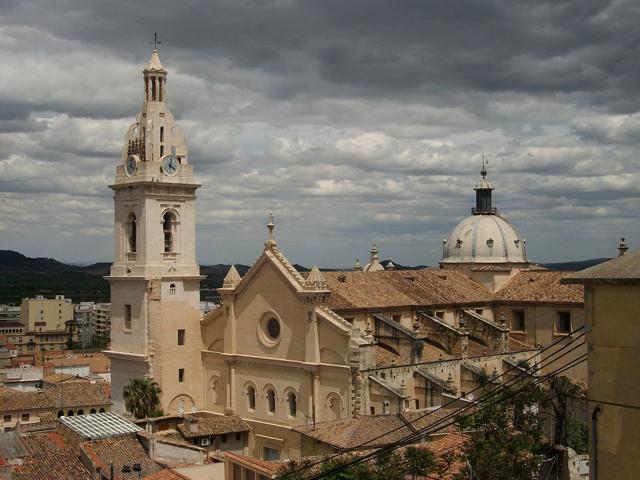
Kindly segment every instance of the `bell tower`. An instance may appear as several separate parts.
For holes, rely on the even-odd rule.
[[[199,187],[194,178],[183,134],[166,105],[167,70],[161,64],[156,48],[143,71],[144,86],[142,107],[125,135],[120,161],[116,168],[115,183],[109,186],[114,192],[114,245],[115,259],[108,279],[111,286],[111,347],[107,353],[112,363],[112,395],[114,411],[121,412],[125,410],[122,394],[123,387],[133,378],[152,378],[161,388],[161,404],[165,413],[186,412],[201,407],[202,377],[199,290],[201,280],[195,247],[195,191]]]

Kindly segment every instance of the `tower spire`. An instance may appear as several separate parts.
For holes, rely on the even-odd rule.
[[[166,95],[166,81],[167,71],[163,66],[160,60],[157,47],[162,42],[157,39],[157,32],[154,32],[154,39],[151,43],[154,47],[150,58],[143,71],[145,90],[145,102],[164,102]]]

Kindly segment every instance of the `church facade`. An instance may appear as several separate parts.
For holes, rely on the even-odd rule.
[[[151,378],[160,384],[162,409],[170,414],[204,410],[219,414],[239,414],[252,428],[249,447],[254,456],[270,459],[313,453],[303,450],[304,427],[313,430],[317,423],[344,421],[366,415],[385,415],[436,407],[450,401],[467,402],[483,375],[499,376],[522,361],[536,359],[541,347],[568,336],[570,331],[582,325],[582,289],[559,284],[563,273],[545,271],[527,260],[524,238],[492,205],[492,186],[484,170],[476,189],[476,206],[444,242],[441,266],[419,270],[394,270],[392,262],[380,262],[378,248],[373,244],[370,261],[347,272],[321,272],[316,266],[309,272],[297,272],[278,247],[273,218],[268,222],[264,250],[243,278],[232,266],[219,290],[223,304],[201,319],[199,304],[200,275],[195,252],[195,192],[199,188],[189,161],[186,143],[165,102],[167,74],[155,50],[143,73],[143,106],[127,132],[114,184],[115,260],[111,270],[112,318],[111,346],[113,411],[124,412],[122,390],[131,378]]]

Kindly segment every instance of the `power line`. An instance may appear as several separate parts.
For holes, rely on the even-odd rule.
[[[343,451],[334,454],[329,457],[305,466],[294,471],[288,472],[284,475],[291,475],[300,471],[308,469],[337,457],[360,449],[371,443],[408,426],[454,403],[458,400],[463,398],[463,394],[433,410],[427,412],[423,415],[407,423],[386,432],[372,439]],[[548,362],[551,358],[559,353],[584,335],[584,331],[575,337],[571,336],[585,328],[581,327],[568,334],[572,339],[544,360],[536,363],[531,367],[525,369],[519,365],[512,366],[505,371],[500,375],[492,379],[494,381],[508,374],[513,370],[520,370],[520,373],[506,383],[513,382],[523,375],[527,374],[529,370],[534,369],[539,370],[547,365],[541,365],[546,361]],[[567,337],[562,337],[546,347],[538,351],[523,362],[525,363],[562,342],[566,341]],[[491,396],[504,385],[500,385],[493,390],[486,393],[483,397]],[[470,394],[485,387],[481,385],[466,393]],[[571,351],[585,344],[583,343],[570,350]],[[554,362],[566,354],[552,361]]]
[[[292,472],[288,472],[287,475],[306,469],[333,459],[344,454],[355,451],[371,443],[412,424],[444,408],[464,397],[461,395],[436,409],[425,413],[425,414],[409,422],[384,433],[372,439],[355,446],[349,449],[336,453],[329,457]],[[539,370],[545,366],[543,360],[526,369],[524,369],[518,365],[511,367],[493,380],[497,380],[515,369],[521,370],[517,376],[507,382],[505,386],[510,382],[514,382],[520,377],[526,374],[533,368],[540,366],[535,370]],[[548,362],[551,358],[559,353],[584,335],[584,331],[564,345],[558,350],[544,360]],[[525,363],[561,342],[566,340],[566,336],[549,345],[527,359]],[[483,397],[489,398],[499,390],[504,385],[500,385],[493,390],[486,393]],[[472,393],[483,388],[481,385],[467,393]],[[572,332],[571,334],[581,331],[585,327],[580,327]],[[578,348],[585,344],[583,343],[572,349]],[[566,354],[564,354],[560,357],[552,361],[556,361]]]
[[[369,454],[363,456],[354,461],[345,464],[331,470],[307,477],[307,480],[314,480],[322,478],[327,475],[334,474],[370,460],[380,455],[386,454],[413,442],[429,434],[434,433],[456,422],[455,417],[459,416],[459,412],[451,415],[434,424],[423,428],[412,434],[408,435],[403,439],[393,445],[389,445],[381,448]],[[494,405],[505,401],[527,389],[536,386],[551,377],[559,374],[583,362],[588,358],[586,353],[566,364],[536,381],[514,392],[510,395],[497,401],[479,408],[475,414]],[[462,408],[462,411],[470,409],[472,406]],[[443,425],[444,421],[452,420],[448,423]],[[432,430],[434,426],[439,427],[435,430]]]

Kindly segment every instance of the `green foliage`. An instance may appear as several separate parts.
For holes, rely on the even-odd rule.
[[[87,349],[97,349],[101,350],[106,348],[110,340],[109,336],[101,335],[93,335]]]
[[[161,392],[160,388],[157,383],[147,378],[139,379],[133,378],[123,389],[123,398],[125,403],[126,409],[134,415],[136,419],[158,417],[163,415],[160,405],[159,396]]]
[[[527,384],[528,380],[511,386],[496,394],[489,394],[485,390],[485,396],[480,398],[478,410],[468,415],[459,416],[457,420],[462,428],[477,432],[464,446],[463,460],[469,463],[476,477],[481,480],[529,480],[535,473],[547,445],[544,440],[541,420],[537,414],[538,408],[546,403],[546,396],[540,388],[532,386],[520,392]],[[457,478],[468,478],[468,470]]]
[[[570,446],[568,437],[569,431],[569,403],[574,399],[578,399],[584,396],[580,387],[564,376],[559,377],[552,377],[549,382],[551,393],[551,404],[555,419],[554,437],[553,442],[557,445]]]
[[[582,419],[569,413],[567,420],[566,432],[567,438],[567,446],[573,449],[579,454],[587,454],[589,449],[588,438],[588,426]]]
[[[428,450],[409,446],[404,452],[405,469],[406,474],[413,476],[411,477],[421,476],[425,476],[432,472],[436,471],[438,466],[432,452]]]

